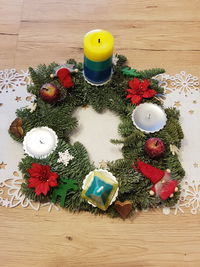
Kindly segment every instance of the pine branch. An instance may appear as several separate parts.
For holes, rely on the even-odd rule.
[[[139,77],[142,79],[150,79],[155,76],[157,75],[165,72],[165,70],[160,68],[155,68],[151,69],[142,71],[138,71],[139,76],[140,75]]]

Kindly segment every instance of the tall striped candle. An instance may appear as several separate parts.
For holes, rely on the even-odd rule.
[[[112,74],[112,56],[113,52],[114,40],[113,36],[107,31],[99,29],[95,30],[93,30],[87,33],[84,38],[84,76],[87,81],[95,85],[102,85],[108,81],[111,78]]]

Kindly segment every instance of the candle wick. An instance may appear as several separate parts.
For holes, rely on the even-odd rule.
[[[40,143],[43,144],[45,143],[40,140]]]
[[[102,185],[97,191],[97,193],[101,192],[104,188]]]
[[[98,43],[100,43],[100,37],[98,40]]]
[[[149,120],[151,118],[151,114],[149,114],[148,117]]]

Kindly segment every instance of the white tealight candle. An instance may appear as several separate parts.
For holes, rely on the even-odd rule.
[[[156,132],[160,130],[165,126],[167,119],[166,115],[163,109],[159,106],[155,104],[149,103],[143,103],[138,106],[133,110],[132,117],[133,124],[139,129],[144,132],[149,133]]]
[[[46,127],[37,127],[39,128],[34,128],[26,134],[25,138],[24,136],[23,146],[25,153],[32,157],[39,158],[37,159],[45,158],[54,151],[57,146],[58,140],[56,133],[50,128]]]

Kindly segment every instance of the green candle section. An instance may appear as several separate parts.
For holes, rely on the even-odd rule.
[[[108,66],[112,65],[112,56],[106,60],[105,61],[97,62],[93,61],[89,59],[85,56],[84,57],[84,65],[88,68],[94,71],[103,71],[107,69],[108,67]]]

